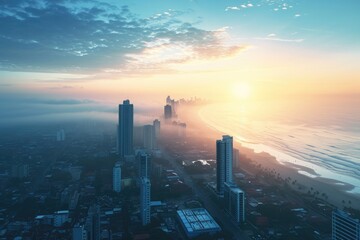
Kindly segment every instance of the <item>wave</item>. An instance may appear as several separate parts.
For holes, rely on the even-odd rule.
[[[350,193],[360,193],[360,150],[358,146],[360,145],[360,133],[346,131],[341,126],[339,121],[334,125],[323,126],[319,123],[315,125],[281,123],[280,121],[250,121],[238,116],[234,112],[223,107],[209,106],[202,109],[199,113],[202,120],[211,127],[227,134],[233,135],[235,140],[244,146],[252,149],[256,152],[267,152],[275,157],[280,164],[290,163],[310,168],[314,170],[317,176],[306,174],[302,171],[298,172],[313,178],[318,176],[335,180],[340,182],[344,182],[354,186]]]

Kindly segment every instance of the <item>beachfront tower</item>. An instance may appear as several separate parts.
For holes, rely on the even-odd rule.
[[[219,195],[223,195],[224,191],[224,184],[225,182],[232,183],[233,175],[232,177],[233,159],[233,139],[231,136],[225,135],[222,140],[217,140],[216,143],[216,162],[217,160],[216,166],[217,164],[216,174],[217,182],[216,189]]]
[[[134,127],[133,120],[133,105],[132,103],[131,105],[129,100],[125,100],[122,102],[124,103],[119,105],[119,116],[118,121],[119,119],[118,128],[118,152],[120,156],[121,159],[123,159],[127,156],[129,156],[133,155],[133,125]]]
[[[334,210],[332,216],[332,240],[360,240],[360,223],[359,219],[356,219],[351,216],[345,212],[340,210]]]
[[[240,189],[236,184],[224,182],[224,203],[225,209],[237,223],[241,223],[245,221],[245,195],[244,191]]]

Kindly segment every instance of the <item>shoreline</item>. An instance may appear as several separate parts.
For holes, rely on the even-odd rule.
[[[360,206],[360,194],[350,192],[355,186],[341,181],[322,177],[313,170],[307,167],[291,163],[282,163],[269,153],[263,152],[257,153],[252,149],[243,146],[239,140],[234,137],[234,148],[239,149],[240,153],[244,155],[256,163],[261,165],[265,168],[279,173],[282,178],[289,178],[297,184],[291,187],[297,191],[305,194],[309,192],[317,193],[317,197],[341,209],[345,207],[350,207],[355,208],[355,206]],[[230,134],[221,131],[209,125],[200,118],[199,111],[202,108],[198,106],[184,109],[185,114],[181,114],[181,116],[191,116],[191,118],[187,117],[184,119],[189,126],[189,130],[198,132],[200,134],[205,134],[211,138],[218,139],[223,135]]]

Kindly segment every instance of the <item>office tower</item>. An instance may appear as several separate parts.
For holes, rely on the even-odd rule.
[[[224,201],[225,209],[232,217],[237,223],[241,223],[245,221],[245,193],[236,185],[232,183],[225,182],[224,185]]]
[[[87,233],[84,227],[84,226],[77,224],[73,227],[72,234],[72,240],[87,240]]]
[[[119,113],[118,134],[118,152],[121,158],[124,159],[124,157],[128,156],[133,155],[133,105],[132,103],[131,105],[129,100],[124,100],[122,105],[121,103],[119,106]]]
[[[233,151],[233,165],[234,169],[240,169],[240,154],[239,150],[234,148]]]
[[[139,153],[137,157],[138,158],[139,166],[139,176],[140,178],[144,177],[150,179],[150,161],[149,157],[146,153],[142,152],[143,153]]]
[[[158,148],[158,143],[160,136],[160,128],[161,124],[159,120],[157,119],[156,118],[153,122],[154,129],[155,135],[155,148]]]
[[[140,196],[140,210],[142,225],[144,226],[150,223],[150,217],[151,212],[150,205],[150,197],[151,193],[150,192],[151,184],[149,179],[144,177],[142,179],[141,177]]]
[[[221,195],[223,195],[224,191],[224,183],[227,182],[231,183],[232,181],[232,165],[233,155],[232,157],[233,151],[233,138],[230,136],[225,135],[222,140],[217,140],[216,143],[216,149],[217,171],[217,192]]]
[[[171,105],[166,104],[168,105],[164,106],[164,115],[165,119],[171,119],[172,117],[172,109]]]
[[[360,240],[360,223],[359,219],[356,219],[351,216],[347,213],[343,211],[339,210],[334,210],[332,216],[332,240]]]
[[[113,191],[117,192],[117,193],[121,192],[121,167],[119,162],[117,162],[113,168]]]
[[[145,149],[150,151],[154,149],[155,147],[155,129],[153,125],[145,125],[143,128],[143,144]]]
[[[100,209],[98,205],[94,205],[90,207],[88,211],[88,215],[86,220],[86,224],[85,228],[87,232],[88,238],[90,240],[100,240]]]

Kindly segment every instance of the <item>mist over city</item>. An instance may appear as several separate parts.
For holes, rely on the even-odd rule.
[[[0,240],[168,240],[360,240],[360,26],[360,1],[319,0],[313,1],[287,0],[232,0],[226,1],[204,0],[102,0],[0,0]]]

